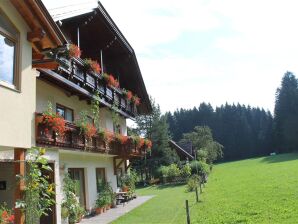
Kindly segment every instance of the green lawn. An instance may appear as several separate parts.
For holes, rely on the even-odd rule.
[[[200,196],[201,202],[197,204],[195,202],[195,194],[185,192],[185,186],[165,187],[151,187],[140,189],[136,192],[140,195],[156,195],[153,199],[118,219],[113,223],[122,224],[163,223],[186,223],[185,209],[184,207],[185,199],[189,199],[191,206],[190,214],[191,218],[191,223],[271,223],[277,224],[284,223],[298,223],[298,154],[285,154],[276,156],[259,158],[220,164],[215,166],[202,195]]]

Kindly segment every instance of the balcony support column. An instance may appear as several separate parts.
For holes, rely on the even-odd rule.
[[[25,154],[26,150],[21,148],[15,148],[14,151],[14,167],[15,175],[25,176]],[[18,199],[22,199],[24,191],[25,185],[24,181],[23,180],[19,180],[16,184],[14,199],[15,203]],[[15,209],[15,223],[22,224],[26,223],[25,222],[25,216],[23,212],[19,209]]]

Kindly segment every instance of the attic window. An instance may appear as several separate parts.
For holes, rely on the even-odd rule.
[[[0,84],[10,88],[17,89],[19,85],[18,68],[18,63],[19,41],[19,34],[17,30],[4,13],[0,10]]]

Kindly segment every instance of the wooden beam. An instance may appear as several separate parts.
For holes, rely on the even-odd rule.
[[[33,68],[46,69],[54,70],[58,68],[59,67],[59,63],[55,61],[43,61],[39,62],[33,62],[32,66]]]
[[[32,55],[32,60],[40,60],[44,59],[45,56],[43,54],[35,52],[33,52]]]
[[[14,151],[14,158],[15,162],[14,165],[15,175],[19,175],[24,176],[25,174],[25,149],[17,148],[15,148]],[[19,180],[16,184],[15,193],[15,199],[14,197],[15,203],[18,199],[22,199],[23,195],[24,187],[25,187],[24,182],[23,180]],[[15,209],[15,223],[22,224],[26,223],[25,222],[25,216],[21,209]]]
[[[44,30],[40,28],[39,28],[35,30],[27,33],[27,40],[30,42],[38,42],[42,40],[45,36],[46,34]]]

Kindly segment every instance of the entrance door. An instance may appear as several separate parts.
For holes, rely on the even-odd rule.
[[[56,224],[56,208],[55,204],[51,206],[51,210],[47,212],[48,214],[47,216],[43,215],[40,219],[40,224]],[[55,164],[51,163],[48,165],[51,167],[52,171],[44,170],[43,168],[42,173],[43,176],[48,176],[49,178],[49,183],[54,183],[54,179],[55,175],[54,170],[54,165]]]
[[[86,210],[86,204],[85,187],[85,183],[84,168],[69,168],[68,171],[70,175],[70,178],[76,181],[76,196],[79,197],[79,201],[82,207],[84,207]]]

